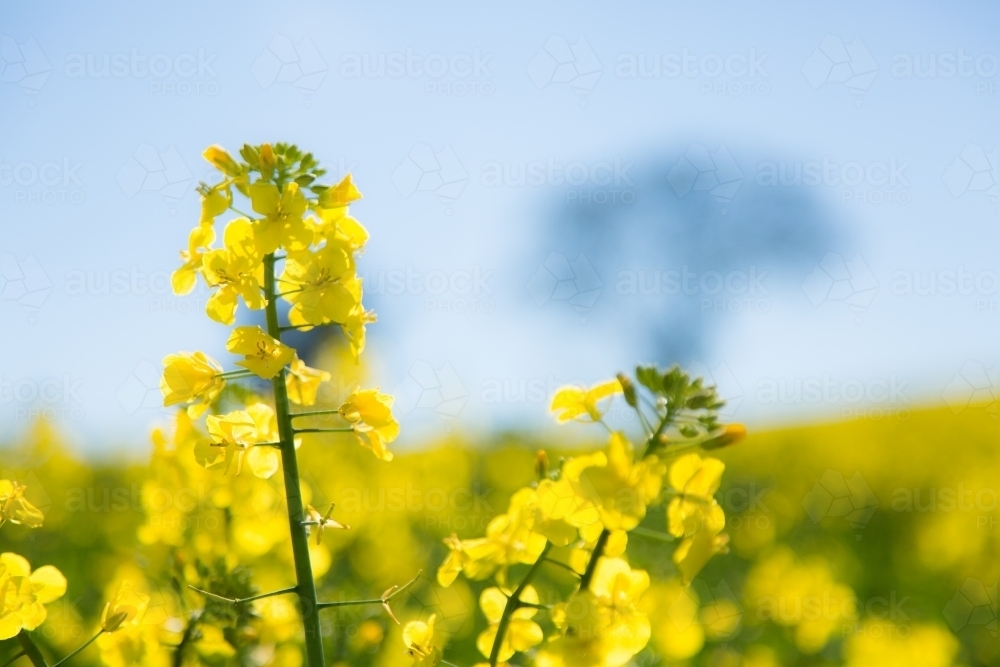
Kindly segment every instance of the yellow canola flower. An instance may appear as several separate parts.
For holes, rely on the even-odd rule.
[[[364,350],[366,342],[366,325],[377,321],[377,317],[374,311],[370,310],[366,311],[360,303],[351,312],[346,320],[341,325],[341,330],[351,346],[352,353],[355,359],[358,359]]]
[[[650,584],[649,576],[645,571],[632,569],[622,558],[603,558],[599,561],[589,590],[576,592],[566,603],[558,605],[553,609],[552,617],[561,634],[553,639],[541,650],[536,663],[540,667],[618,667],[624,665],[648,643],[651,631],[649,619],[638,607],[639,600]]]
[[[283,271],[278,280],[281,292],[292,305],[289,315],[289,321],[296,325],[320,325],[332,322],[344,324],[361,301],[361,281],[356,277],[354,261],[349,252],[341,243],[329,243],[319,250],[291,254],[285,262]]]
[[[224,248],[209,251],[203,255],[202,270],[207,283],[216,289],[206,303],[206,313],[215,321],[228,325],[234,322],[240,296],[249,309],[261,310],[268,304],[262,293],[263,269],[262,258],[257,249],[254,231],[249,221],[243,217],[229,222],[224,233]]]
[[[32,572],[28,561],[21,556],[11,552],[0,554],[0,640],[12,638],[22,630],[34,630],[44,621],[47,615],[46,605],[63,596],[66,591],[67,583],[65,578],[58,569],[50,565],[42,566]]]
[[[317,395],[320,384],[331,379],[330,373],[309,367],[300,358],[295,358],[288,369],[285,379],[288,397],[291,402],[298,405],[311,406],[316,403]]]
[[[221,378],[222,368],[216,361],[199,351],[194,353],[184,352],[168,355],[163,360],[164,372],[160,382],[160,390],[163,395],[165,407],[181,403],[191,403],[188,410],[192,417],[200,416],[225,387],[225,380]]]
[[[623,392],[621,385],[617,378],[597,384],[591,388],[569,386],[560,388],[553,397],[550,409],[556,416],[558,422],[562,423],[572,420],[577,420],[598,422],[602,420],[603,416],[599,403]]]
[[[38,528],[43,524],[44,514],[25,498],[26,487],[15,480],[0,479],[0,526],[9,521],[14,524],[20,524],[30,528]]]
[[[441,647],[436,640],[434,631],[436,615],[432,613],[427,622],[419,621],[413,621],[406,624],[403,631],[403,639],[407,649],[407,655],[413,659],[412,667],[433,667],[439,664],[442,658],[442,652]]]
[[[362,198],[362,195],[353,182],[352,175],[348,173],[339,183],[326,189],[319,196],[317,205],[324,209],[336,209],[347,206],[354,201]]]
[[[527,488],[517,491],[511,498],[507,513],[494,517],[487,526],[485,537],[465,540],[459,540],[453,536],[445,540],[451,551],[437,573],[438,582],[443,586],[451,585],[460,570],[468,578],[477,580],[487,578],[499,569],[498,580],[501,584],[506,583],[506,573],[509,566],[520,563],[531,564],[537,560],[545,546],[546,538],[535,530],[536,509],[533,489]]]
[[[143,624],[128,631],[101,634],[96,641],[100,651],[101,662],[107,667],[172,667],[171,654],[164,650],[160,637],[161,629],[153,624]]]
[[[295,181],[284,184],[280,192],[276,184],[259,179],[248,187],[248,192],[253,210],[265,217],[254,222],[257,248],[261,254],[272,254],[280,245],[290,251],[303,250],[312,244],[314,235],[312,230],[305,222],[303,216],[308,207],[308,202]]]
[[[676,495],[669,504],[667,510],[668,531],[675,536],[684,539],[674,552],[673,558],[680,571],[685,582],[691,581],[713,555],[725,552],[729,538],[722,531],[725,527],[725,514],[713,496],[720,484],[724,466],[722,462],[712,458],[703,459],[697,454],[692,453],[681,457],[674,462],[669,471],[668,480]]]
[[[512,657],[515,652],[524,652],[541,643],[544,637],[541,627],[532,619],[538,610],[534,607],[521,607],[512,612],[508,626],[500,647],[498,657],[499,661],[505,661]],[[492,587],[484,590],[480,597],[480,606],[489,624],[488,628],[477,637],[477,647],[484,656],[489,658],[497,635],[501,618],[508,598],[499,588]],[[519,600],[531,604],[538,604],[539,600],[537,592],[530,584],[522,592]]]
[[[200,224],[203,226],[213,224],[216,217],[228,209],[232,202],[232,194],[226,182],[212,188],[206,193],[202,194],[201,203],[201,213]]]
[[[246,411],[253,421],[258,442],[277,442],[279,438],[276,413],[270,406],[264,403],[258,402],[247,406]],[[268,479],[279,469],[280,457],[277,448],[270,446],[251,446],[246,456],[247,463],[255,476],[264,479]]]
[[[399,425],[392,415],[391,408],[394,400],[391,395],[383,394],[376,389],[372,390],[355,390],[340,407],[339,412],[342,417],[352,424],[352,428],[360,444],[372,450],[376,457],[384,461],[391,461],[394,455],[385,448],[387,444],[395,440],[399,433]]]
[[[190,293],[195,288],[197,274],[203,270],[203,263],[205,255],[214,241],[216,236],[214,228],[211,223],[206,224],[204,222],[190,231],[188,239],[188,249],[180,252],[183,263],[181,267],[174,271],[171,276],[171,283],[174,294],[183,295]]]
[[[208,469],[222,463],[227,473],[235,459],[237,476],[241,473],[247,449],[262,449],[267,447],[255,447],[256,443],[263,441],[253,417],[245,411],[235,411],[225,415],[210,415],[205,419],[211,441],[211,443],[198,443],[195,447],[195,458]]]
[[[227,350],[235,354],[244,355],[244,360],[235,364],[246,368],[263,379],[271,379],[295,358],[295,350],[270,336],[258,326],[242,326],[234,329],[227,343]]]
[[[136,592],[133,587],[131,581],[123,580],[110,600],[106,604],[102,614],[101,625],[103,632],[112,633],[120,630],[133,628],[139,625],[147,609],[150,600],[149,596]]]
[[[598,509],[602,523],[609,530],[630,530],[636,527],[646,514],[647,505],[655,500],[662,488],[662,480],[665,468],[656,456],[649,456],[635,463],[633,446],[621,432],[613,432],[607,453],[600,452],[585,461],[586,466],[579,470],[572,466],[567,476],[578,494],[592,502]]]

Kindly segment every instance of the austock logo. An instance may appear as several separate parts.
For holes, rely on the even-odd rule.
[[[408,373],[395,387],[392,393],[395,397],[395,407],[401,416],[405,416],[417,410],[429,410],[435,412],[443,421],[452,421],[458,416],[470,395],[452,365],[448,362],[436,370],[428,361],[417,361],[411,367]]]
[[[868,91],[878,73],[878,66],[860,37],[856,37],[847,45],[839,38],[828,34],[809,58],[804,63],[802,71],[813,89],[817,90],[827,84],[843,84],[855,97],[855,104],[861,107],[864,94]]]
[[[863,316],[878,291],[879,283],[861,256],[857,255],[851,260],[846,262],[839,254],[827,253],[802,284],[802,289],[813,306],[818,306],[828,301],[840,301],[845,303],[855,315],[857,323],[863,322]]]
[[[828,468],[820,479],[803,499],[802,506],[812,521],[818,523],[828,517],[841,518],[856,530],[861,531],[868,523],[879,507],[878,501],[861,472],[857,471],[849,478],[845,478],[843,473]],[[855,538],[861,540],[861,535],[859,531]]]
[[[581,315],[581,322],[585,322],[587,314],[597,301],[603,288],[603,284],[595,271],[585,256],[581,254],[572,262],[564,255],[552,252],[529,279],[526,288],[535,303],[540,307],[551,301],[566,301]]]
[[[668,173],[667,180],[679,198],[683,198],[691,192],[709,192],[719,204],[721,214],[726,215],[728,208],[745,177],[727,148],[723,145],[713,152],[700,143],[693,143]]]
[[[951,629],[956,633],[969,626],[985,628],[994,638],[998,635],[997,621],[998,609],[998,586],[996,581],[991,586],[987,586],[979,579],[967,578],[959,589],[943,609],[943,614]]]
[[[453,205],[460,195],[469,179],[469,175],[450,145],[445,145],[441,151],[436,151],[428,144],[418,143],[394,170],[391,179],[399,192],[405,199],[418,192],[430,192],[437,196],[444,206],[447,214],[451,214]]]
[[[553,84],[566,84],[579,96],[581,107],[587,104],[587,97],[597,84],[603,72],[603,66],[585,38],[581,36],[576,42],[571,44],[566,38],[558,35],[551,35],[527,65],[527,72],[532,81],[539,90]]]
[[[277,34],[254,62],[250,71],[262,89],[267,89],[276,84],[290,84],[304,94],[316,93],[326,76],[328,68],[315,46],[308,36],[304,36],[296,45],[289,37]]]
[[[0,35],[0,80],[5,83],[12,83],[17,85],[26,93],[30,95],[37,95],[44,85],[52,69],[50,64],[32,36],[20,43],[13,37],[6,35]]]
[[[16,302],[21,306],[27,315],[29,324],[35,324],[38,312],[47,299],[52,289],[52,285],[38,261],[32,253],[19,260],[11,253],[0,253],[0,300]]]

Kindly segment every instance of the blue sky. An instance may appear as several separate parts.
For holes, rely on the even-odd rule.
[[[177,349],[203,349],[223,360],[226,331],[203,316],[204,292],[179,300],[163,289],[199,208],[193,186],[210,175],[199,155],[206,145],[288,140],[312,151],[335,174],[351,171],[366,197],[353,211],[373,234],[359,267],[381,321],[371,329],[372,382],[400,394],[404,446],[441,432],[549,424],[545,395],[562,382],[595,381],[638,361],[681,362],[707,372],[731,400],[730,416],[755,424],[856,415],[895,419],[924,402],[947,400],[956,410],[995,391],[1000,300],[997,199],[1000,84],[996,7],[987,3],[760,3],[740,8],[728,3],[440,3],[432,10],[407,3],[102,3],[101,8],[16,0],[0,6],[3,134],[0,138],[0,345],[0,430],[17,433],[38,417],[51,420],[84,448],[145,447],[148,426],[163,417],[154,387],[158,360]]]

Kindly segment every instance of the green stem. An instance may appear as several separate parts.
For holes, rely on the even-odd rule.
[[[604,528],[599,536],[585,571],[581,578],[579,591],[587,590],[594,575],[599,558],[601,557],[610,535],[610,531]]]
[[[499,657],[500,650],[513,613],[521,606],[520,596],[533,579],[542,565],[546,560],[546,556],[552,545],[548,541],[538,558],[528,571],[523,579],[508,599],[499,622],[496,635],[490,656],[490,667],[496,667]]]
[[[245,598],[229,598],[206,591],[190,585],[189,584],[188,588],[209,597],[237,605],[257,600],[288,593],[293,593],[297,591],[297,587],[291,587],[270,592],[256,595]]]
[[[217,374],[216,377],[224,379],[237,379],[245,377],[250,377],[256,375],[248,370],[244,370],[239,370],[229,371]]]
[[[22,650],[14,655],[8,660],[4,663],[2,667],[7,667],[21,657],[27,654]]]
[[[305,433],[344,433],[353,432],[352,428],[346,427],[348,428],[316,428],[294,429],[294,433],[298,434]]]
[[[48,667],[46,662],[38,647],[34,643],[26,631],[22,630],[18,635],[18,639],[24,653],[29,659],[35,667]]]
[[[326,415],[339,414],[339,409],[329,409],[327,410],[319,410],[302,412],[298,412],[290,415],[292,419],[300,417],[317,416]]]
[[[272,385],[281,447],[283,475],[295,572],[305,639],[307,667],[325,667],[325,663],[316,589],[312,571],[306,527],[301,523],[305,518],[290,410],[285,381],[286,370],[282,369],[272,380]],[[280,342],[281,336],[275,293],[274,253],[264,257],[264,288],[267,299],[266,316],[268,334]]]
[[[644,537],[664,542],[672,543],[676,541],[676,538],[666,533],[638,526],[633,528],[631,532]]]
[[[86,642],[64,658],[55,663],[52,667],[58,667],[72,658],[86,648],[106,631],[102,628],[99,632]]]

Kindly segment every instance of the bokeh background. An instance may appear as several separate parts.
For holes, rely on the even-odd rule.
[[[728,403],[723,416],[763,434],[729,457],[730,490],[765,491],[760,507],[726,506],[727,513],[761,515],[762,534],[734,540],[734,556],[749,569],[789,546],[826,575],[851,587],[862,601],[906,598],[903,617],[869,619],[915,630],[933,626],[954,639],[959,664],[995,664],[997,657],[997,325],[1000,320],[1000,157],[1000,43],[995,3],[503,3],[146,3],[104,2],[98,6],[13,0],[0,5],[0,220],[0,437],[10,445],[0,467],[22,478],[35,475],[67,529],[75,523],[67,489],[131,488],[129,466],[148,463],[150,427],[169,420],[157,387],[162,357],[179,349],[200,349],[222,359],[226,331],[204,317],[205,290],[175,298],[167,282],[199,210],[195,185],[210,174],[200,155],[205,146],[288,141],[313,152],[334,176],[350,172],[366,197],[351,210],[373,234],[360,266],[367,304],[380,314],[370,331],[368,381],[394,394],[403,430],[395,449],[412,453],[415,479],[449,461],[461,470],[424,488],[474,488],[498,512],[513,486],[482,461],[520,461],[530,478],[530,449],[540,443],[587,441],[593,432],[554,429],[546,407],[553,389],[567,383],[593,382],[638,362],[680,363],[717,385]],[[130,505],[107,535],[76,535],[110,563],[94,570],[80,608],[92,614],[117,558],[143,521],[143,508]],[[868,634],[841,631],[818,654],[786,640],[780,661],[849,661]],[[758,618],[744,591],[754,587],[728,563],[706,573],[706,587],[725,581],[745,618]],[[409,547],[432,567],[451,521],[418,526]],[[50,470],[53,444],[88,473],[69,486]],[[722,632],[697,660],[749,660]],[[335,403],[359,372],[337,366],[325,400]],[[292,344],[335,361],[327,340],[302,336]],[[373,467],[353,469],[378,488],[392,488]],[[58,554],[58,517],[48,547],[22,546]],[[399,573],[387,567],[371,581],[391,584]],[[363,538],[341,545],[353,554]]]

